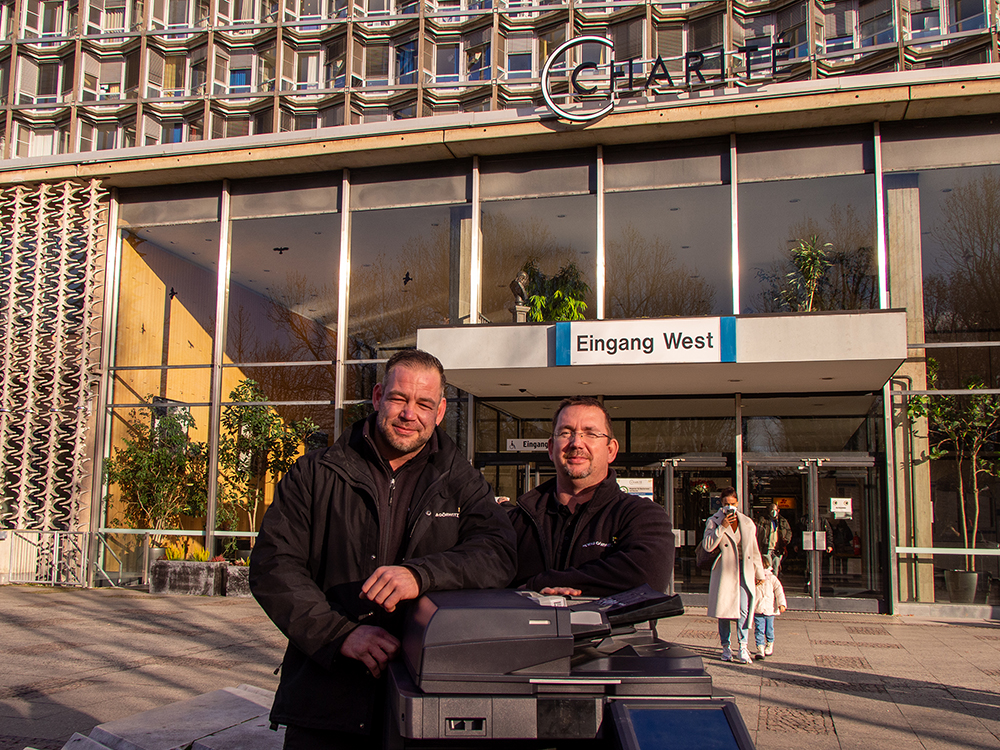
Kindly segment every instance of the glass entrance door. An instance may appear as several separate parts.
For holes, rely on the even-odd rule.
[[[883,522],[873,458],[862,455],[785,460],[775,456],[759,459],[745,456],[746,463],[744,497],[748,512],[758,523],[758,543],[763,553],[773,537],[768,512],[775,503],[792,536],[787,545],[779,543],[780,559],[778,573],[787,597],[795,599],[795,607],[822,610],[879,611],[879,600],[885,600],[883,558],[880,542]]]
[[[720,507],[720,491],[735,484],[732,455],[716,454],[684,454],[662,461],[665,488],[664,503],[671,517],[675,536],[674,591],[678,593],[708,593],[711,571],[698,569],[695,564],[695,548],[702,538],[708,518]]]

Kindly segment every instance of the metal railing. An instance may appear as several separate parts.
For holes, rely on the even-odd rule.
[[[42,531],[16,529],[11,532],[9,571],[10,583],[30,583],[67,586],[85,586],[85,567],[88,532]]]

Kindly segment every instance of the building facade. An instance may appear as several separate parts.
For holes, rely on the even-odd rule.
[[[517,496],[551,473],[542,445],[559,396],[585,392],[605,398],[622,448],[615,470],[622,482],[669,509],[679,543],[674,587],[694,604],[707,589],[707,576],[692,565],[693,549],[721,488],[733,484],[754,516],[776,502],[793,532],[782,575],[802,607],[883,611],[961,603],[956,572],[972,572],[974,604],[997,605],[999,387],[992,365],[997,331],[1000,85],[993,6],[913,2],[432,4],[111,4],[104,3],[23,2],[3,5],[0,69],[5,111],[2,278],[5,367],[0,408],[3,546],[10,580],[62,578],[64,568],[79,565],[79,580],[99,584],[141,577],[149,540],[193,539],[215,552],[248,546],[286,461],[307,447],[325,445],[367,410],[372,387],[391,352],[419,344],[442,357],[452,379],[447,427],[501,496]],[[584,317],[579,323],[519,323],[513,282],[522,270],[535,297],[566,292]],[[45,536],[46,549],[26,558],[13,548],[30,532]],[[600,358],[570,357],[558,343],[565,334]],[[649,361],[662,337],[672,358]]]

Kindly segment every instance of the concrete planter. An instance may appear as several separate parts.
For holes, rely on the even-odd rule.
[[[227,564],[218,562],[175,561],[159,560],[151,565],[150,593],[159,594],[180,594],[210,596],[219,596],[223,594]]]
[[[224,595],[228,597],[247,597],[251,596],[249,585],[249,567],[244,565],[230,565],[226,565],[226,574]]]

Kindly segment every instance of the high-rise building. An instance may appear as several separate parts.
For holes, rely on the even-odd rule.
[[[1000,534],[1000,377],[994,363],[1000,332],[1000,89],[995,8],[977,0],[847,0],[795,2],[418,2],[130,0],[0,2],[0,81],[4,118],[0,186],[0,532],[0,579],[100,583],[141,580],[152,545],[181,538],[229,555],[250,545],[289,456],[330,442],[370,409],[371,389],[394,350],[421,345],[444,360],[451,385],[445,426],[501,496],[515,497],[549,476],[548,420],[562,395],[602,396],[621,446],[614,468],[622,484],[668,508],[678,551],[673,587],[694,604],[706,595],[708,575],[693,566],[693,550],[722,487],[734,485],[751,515],[777,504],[793,531],[781,572],[799,607],[925,612],[968,599],[996,606]]]

